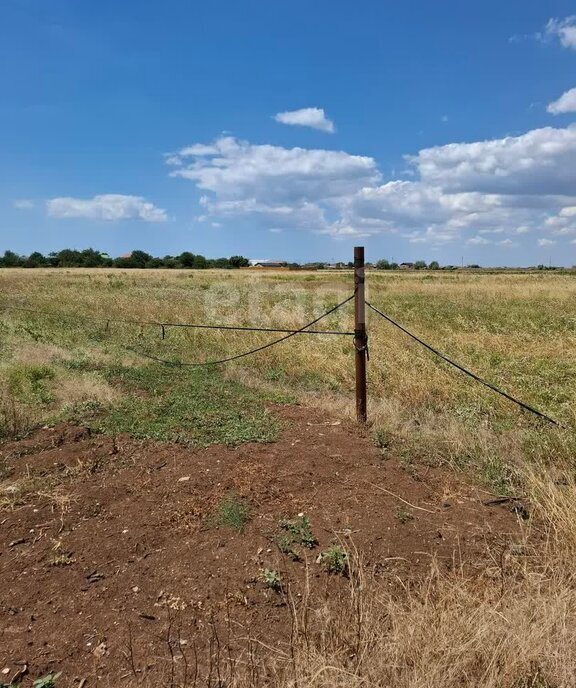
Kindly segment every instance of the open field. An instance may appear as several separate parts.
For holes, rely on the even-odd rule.
[[[176,628],[186,615],[158,596],[165,578],[179,588],[168,592],[189,604],[211,606],[199,591],[206,580],[215,607],[218,597],[235,600],[245,582],[252,591],[234,617],[242,631],[222,630],[228,654],[209,685],[398,686],[408,688],[474,686],[522,688],[571,686],[576,672],[576,643],[570,630],[576,622],[576,505],[575,474],[576,275],[571,274],[367,273],[367,300],[462,364],[565,425],[554,428],[453,370],[370,312],[369,429],[354,428],[354,359],[351,337],[301,336],[218,369],[165,367],[137,355],[135,350],[172,361],[193,362],[224,358],[273,340],[274,334],[166,328],[119,323],[114,320],[232,324],[298,328],[352,293],[352,273],[257,273],[249,271],[0,270],[0,303],[63,314],[67,317],[0,309],[0,435],[0,522],[4,530],[0,561],[3,576],[24,571],[37,583],[13,590],[21,600],[37,600],[48,588],[56,616],[66,625],[73,614],[94,615],[90,622],[72,624],[80,637],[90,625],[95,638],[60,648],[38,606],[34,644],[49,639],[47,654],[15,649],[32,612],[2,595],[0,613],[15,635],[0,637],[0,662],[12,667],[17,655],[40,673],[65,668],[106,685],[184,685]],[[150,603],[168,614],[167,661],[142,629],[142,616],[133,621],[134,647],[118,651],[122,630],[106,627],[106,603],[126,615],[150,614]],[[292,561],[289,546],[279,548],[274,524],[300,513],[310,515],[318,544]],[[98,553],[109,541],[106,561],[121,560],[108,598],[85,577],[93,571],[111,577]],[[213,616],[197,614],[196,632],[209,641],[209,669],[215,672]],[[318,323],[318,328],[352,330],[352,303]],[[254,652],[246,644],[246,626],[268,633],[274,649]],[[136,563],[130,569],[113,537],[134,526],[127,549]],[[69,598],[88,585],[84,603],[70,606],[57,599],[61,582]],[[349,577],[322,570],[321,552]],[[203,464],[213,471],[211,479],[201,476]],[[98,546],[88,546],[91,531]]]
[[[3,313],[3,376],[15,402],[15,423],[36,423],[57,415],[64,408],[77,410],[85,402],[110,403],[116,393],[109,380],[121,367],[148,364],[122,347],[127,346],[174,361],[203,361],[235,354],[275,339],[275,334],[169,329],[162,341],[160,328],[111,324],[107,332],[105,318],[290,327],[299,327],[352,293],[351,274],[258,274],[241,271],[115,271],[97,270],[45,271],[7,270],[0,277],[4,302],[103,319],[99,322],[55,318],[13,311]],[[576,360],[576,278],[572,275],[537,275],[412,274],[368,273],[367,297],[378,307],[475,372],[564,423],[573,426],[576,412],[573,401]],[[545,459],[552,453],[571,459],[574,447],[569,434],[557,433],[436,359],[369,311],[370,354],[369,375],[371,418],[381,441],[404,453],[407,461],[417,457],[473,467],[497,481],[502,492],[514,476],[500,469],[498,457]],[[349,337],[298,336],[281,345],[226,366],[224,376],[279,395],[291,394],[351,417],[353,398],[353,351]],[[323,328],[352,330],[352,308],[352,303],[318,324]],[[173,375],[178,380],[196,372],[191,368]],[[25,376],[41,378],[31,382]]]

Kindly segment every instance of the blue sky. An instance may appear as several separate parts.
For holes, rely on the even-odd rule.
[[[211,256],[242,254],[252,258],[349,260],[354,244],[365,244],[368,258],[517,265],[539,263],[576,264],[576,2],[523,0],[472,2],[413,0],[399,2],[326,0],[281,2],[266,0],[155,1],[0,0],[0,248],[24,252],[93,247],[116,255],[138,247],[159,256],[187,250]]]

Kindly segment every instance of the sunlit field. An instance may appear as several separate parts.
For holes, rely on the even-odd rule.
[[[443,465],[475,481],[492,497],[519,496],[529,499],[548,539],[545,550],[532,548],[528,526],[525,558],[479,586],[462,577],[444,578],[433,571],[425,591],[406,591],[406,601],[393,601],[370,581],[361,645],[367,664],[357,676],[339,670],[350,631],[337,617],[326,617],[330,632],[314,645],[295,640],[298,678],[306,686],[504,686],[514,688],[569,686],[576,670],[576,647],[571,629],[576,621],[576,502],[575,479],[576,274],[490,274],[459,272],[367,272],[367,300],[466,368],[560,422],[557,427],[521,409],[453,369],[372,312],[367,311],[369,340],[369,429],[384,454],[398,456],[411,474],[424,477],[427,467]],[[263,345],[282,334],[169,327],[169,322],[299,328],[353,293],[352,272],[156,271],[7,269],[0,271],[0,305],[36,309],[45,313],[0,309],[0,434],[5,438],[23,435],[33,427],[65,420],[78,421],[107,432],[129,431],[138,436],[202,445],[214,442],[271,441],[277,429],[266,417],[266,403],[297,403],[328,409],[332,415],[354,418],[354,350],[351,336],[298,335],[264,351],[221,366],[198,369],[176,365],[217,360]],[[209,388],[213,403],[228,412],[222,431],[215,432],[205,420],[190,414],[199,385]],[[353,306],[351,302],[313,327],[348,332],[353,331]],[[162,422],[131,393],[137,387],[158,395],[160,405],[172,393],[170,408],[157,406]],[[177,364],[168,367],[144,357],[144,353]],[[248,418],[238,422],[238,408],[251,410]],[[203,399],[208,419],[215,410]],[[2,508],[15,507],[13,496]]]
[[[2,310],[2,373],[5,390],[16,390],[9,401],[22,423],[40,423],[80,402],[112,403],[117,394],[101,373],[110,364],[148,365],[152,362],[134,351],[175,362],[203,362],[232,356],[279,338],[281,334],[165,327],[163,340],[161,326],[116,323],[122,319],[148,322],[247,325],[298,329],[352,293],[352,273],[258,273],[254,271],[120,271],[76,270],[3,270],[0,276],[1,303],[39,309],[55,315]],[[367,297],[373,304],[461,364],[569,427],[575,420],[573,398],[576,367],[576,280],[573,275],[529,274],[410,273],[406,274],[368,272]],[[370,346],[369,379],[369,415],[377,440],[404,453],[408,462],[435,460],[482,470],[487,480],[497,480],[500,492],[509,488],[516,462],[572,457],[571,433],[553,428],[451,368],[368,310]],[[354,359],[350,336],[298,335],[279,345],[223,366],[224,375],[250,386],[293,396],[302,402],[339,408],[342,414],[354,414]],[[352,302],[317,324],[315,329],[353,330]],[[46,376],[36,383],[43,394],[28,394],[15,381],[40,364]],[[511,470],[500,470],[504,459]]]

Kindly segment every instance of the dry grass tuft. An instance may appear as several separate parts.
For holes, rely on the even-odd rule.
[[[19,403],[6,389],[0,389],[0,439],[14,437],[21,435],[29,429],[31,422],[30,416],[24,405]]]
[[[293,652],[295,660],[283,682],[283,686],[304,685],[313,688],[375,686],[405,688],[458,688],[463,685],[480,688],[519,688],[523,686],[570,686],[576,671],[576,638],[572,632],[576,619],[576,599],[571,586],[573,581],[555,577],[549,578],[542,572],[502,572],[499,585],[490,587],[466,579],[459,574],[443,575],[433,568],[427,581],[420,587],[405,590],[401,596],[389,594],[381,581],[367,579],[363,589],[351,590],[350,598],[316,612],[316,621],[306,634],[298,633],[295,638]]]
[[[20,346],[14,351],[13,360],[17,363],[37,365],[50,364],[54,362],[68,360],[71,358],[71,353],[64,348],[52,344],[32,343],[28,342]]]
[[[96,376],[87,374],[71,377],[66,377],[60,380],[55,388],[55,394],[57,402],[61,405],[68,405],[90,401],[96,401],[104,404],[111,403],[120,397],[119,392],[104,380]]]

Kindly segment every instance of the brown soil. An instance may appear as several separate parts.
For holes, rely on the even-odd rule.
[[[0,465],[11,482],[27,476],[35,490],[23,503],[0,512],[0,672],[0,682],[8,682],[24,662],[30,670],[23,684],[52,671],[62,671],[61,685],[75,685],[85,677],[87,684],[118,685],[137,676],[167,686],[172,652],[185,651],[205,665],[210,652],[234,646],[228,637],[265,639],[267,645],[281,645],[290,635],[290,615],[286,597],[266,587],[258,578],[264,567],[281,571],[284,588],[298,598],[307,579],[318,601],[341,594],[347,582],[340,576],[328,575],[316,561],[319,552],[334,542],[354,543],[366,568],[392,580],[416,578],[428,569],[433,555],[445,568],[466,562],[471,571],[483,572],[493,564],[486,552],[500,552],[518,531],[517,517],[507,504],[483,506],[489,496],[439,467],[422,468],[418,476],[409,474],[394,457],[389,458],[373,445],[368,432],[315,411],[298,407],[277,407],[286,427],[279,442],[192,450],[179,445],[141,442],[125,437],[91,436],[87,429],[65,426],[40,430],[26,440],[4,444],[0,449]],[[298,563],[281,554],[273,539],[279,519],[303,512],[310,517],[319,545]],[[242,535],[223,527],[210,527],[208,515],[231,489],[250,502],[253,516]]]

